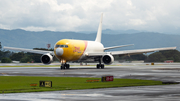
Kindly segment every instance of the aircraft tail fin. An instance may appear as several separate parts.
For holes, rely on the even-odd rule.
[[[102,29],[102,22],[103,18],[103,14],[102,12],[101,17],[98,29],[97,34],[95,41],[97,42],[101,42]]]

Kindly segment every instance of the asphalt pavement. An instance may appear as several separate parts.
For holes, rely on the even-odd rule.
[[[119,64],[115,66],[106,66],[105,69],[96,69],[95,66],[72,66],[71,69],[67,70],[62,70],[58,67],[4,67],[0,67],[0,76],[39,76],[68,77],[101,77],[105,75],[112,75],[116,78],[127,78],[140,79],[153,80],[157,80],[165,82],[171,81],[175,82],[179,82],[180,80],[180,64],[176,63],[166,64],[162,63],[158,63],[154,65],[147,64],[143,63],[142,64],[136,63],[130,63],[126,64]],[[102,101],[106,100],[117,101],[124,101],[122,100],[129,101],[179,101],[180,95],[180,84],[175,84],[177,85],[167,85],[149,86],[127,87],[126,87],[99,89],[74,90],[72,90],[46,92],[19,93],[4,94],[0,94],[0,101],[35,101],[33,100],[40,101],[65,101],[63,100],[70,101]]]

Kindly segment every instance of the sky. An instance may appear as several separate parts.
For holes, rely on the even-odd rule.
[[[0,0],[0,29],[22,29],[30,31],[42,31],[46,30],[55,31],[97,31],[100,19],[101,13],[103,13],[103,29],[120,30],[127,30],[132,29],[142,31],[146,31],[163,33],[172,34],[180,34],[180,0]]]

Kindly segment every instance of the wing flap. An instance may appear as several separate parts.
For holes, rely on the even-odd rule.
[[[31,53],[42,54],[51,53],[49,54],[54,55],[54,52],[52,51],[48,51],[40,50],[26,49],[22,48],[8,47],[3,47],[3,49],[12,50],[17,51],[30,52]]]

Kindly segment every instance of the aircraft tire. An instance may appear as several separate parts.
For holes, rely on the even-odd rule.
[[[70,65],[68,64],[66,64],[66,69],[69,69],[70,67]]]
[[[97,67],[98,70],[100,67],[100,65],[98,63],[96,67]]]
[[[102,63],[101,68],[102,69],[104,69],[104,65]]]
[[[62,64],[61,69],[65,69],[65,65],[63,65]]]

